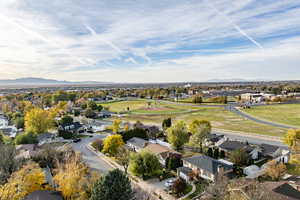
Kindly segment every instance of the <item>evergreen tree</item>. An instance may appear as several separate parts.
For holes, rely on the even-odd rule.
[[[92,193],[90,200],[132,200],[134,199],[134,195],[129,178],[121,171],[119,169],[115,169],[115,170],[110,171],[106,176],[102,177],[97,181],[95,183],[93,186]]]

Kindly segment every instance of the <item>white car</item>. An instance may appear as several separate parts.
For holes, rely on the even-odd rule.
[[[167,181],[166,180],[165,187],[169,188],[173,185],[176,180],[177,179],[173,178],[171,179]]]

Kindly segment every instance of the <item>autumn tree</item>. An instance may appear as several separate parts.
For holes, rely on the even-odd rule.
[[[69,200],[82,199],[87,199],[90,197],[90,193],[92,188],[92,184],[94,183],[96,178],[100,177],[96,174],[91,174],[87,165],[82,162],[79,154],[74,155],[76,156],[71,157],[68,161],[64,163],[59,166],[56,174],[54,177],[54,181],[58,186],[57,190],[61,192],[64,198]]]
[[[118,133],[120,130],[120,126],[122,122],[120,119],[116,119],[113,121],[112,128],[113,133]]]
[[[131,154],[130,162],[129,167],[130,172],[132,172],[135,176],[139,176],[143,178],[150,177],[152,177],[161,173],[161,169],[162,169],[158,159],[157,156],[147,151],[141,151],[138,153]]]
[[[267,168],[265,170],[266,175],[270,177],[271,177],[272,180],[278,180],[282,177],[283,177],[286,172],[286,168],[285,164],[281,163],[282,162],[278,163],[277,161],[273,160],[274,161],[270,161],[267,165]]]
[[[111,135],[105,138],[103,145],[102,153],[103,152],[104,153],[110,154],[108,155],[113,156],[117,154],[119,148],[124,145],[124,142],[121,135],[115,134],[117,135]]]
[[[288,130],[288,131],[284,137],[283,139],[284,143],[288,145],[292,150],[296,152],[299,151],[300,151],[300,129],[296,130],[294,129],[290,129],[292,130]]]
[[[116,156],[116,157],[120,163],[123,167],[126,174],[127,174],[127,170],[129,165],[130,159],[130,152],[127,148],[123,147],[120,147],[118,150],[118,152]]]
[[[210,133],[212,128],[210,122],[205,120],[195,120],[190,124],[189,125],[189,130],[192,134],[192,136],[190,138],[190,144],[195,146],[199,146],[200,150],[200,152],[203,152],[203,143]]]
[[[37,190],[50,190],[51,188],[50,186],[46,184],[45,174],[44,173],[37,163],[29,163],[23,167],[18,171],[12,174],[12,175],[6,184],[0,186],[0,194],[1,200],[15,200],[22,199],[29,194]]]
[[[129,179],[126,174],[124,174],[121,170],[117,169],[110,171],[106,176],[102,177],[95,182],[92,188],[92,194],[90,200],[133,200],[134,198],[134,194],[132,189],[130,180]]]
[[[23,164],[22,160],[20,160],[16,158],[17,154],[17,152],[14,146],[12,145],[8,145],[0,144],[1,159],[0,160],[0,184],[4,184],[13,172],[17,171],[22,165]]]
[[[238,166],[243,166],[248,164],[249,160],[249,156],[247,152],[243,149],[238,149],[232,152],[231,153],[229,157],[230,161],[237,165]]]
[[[186,124],[182,121],[178,121],[176,124],[171,127],[167,129],[167,138],[168,142],[172,144],[173,147],[177,150],[181,148],[182,148],[183,145],[188,142],[189,138],[188,130],[187,129]]]
[[[32,109],[26,113],[25,118],[25,125],[26,131],[30,131],[36,134],[44,133],[46,132],[52,127],[53,123],[53,119],[49,112],[40,108],[34,108]]]

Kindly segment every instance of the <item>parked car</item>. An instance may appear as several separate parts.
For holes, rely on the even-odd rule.
[[[72,141],[75,143],[77,143],[81,141],[81,139],[79,138],[77,138]]]
[[[173,178],[169,180],[165,183],[165,187],[168,188],[172,187],[172,186],[176,180],[176,178]]]

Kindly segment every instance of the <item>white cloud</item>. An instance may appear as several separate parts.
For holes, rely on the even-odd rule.
[[[296,67],[300,60],[299,53],[300,46],[298,33],[300,32],[300,2],[296,0],[273,1],[269,0],[258,1],[248,0],[213,0],[214,9],[208,4],[208,0],[189,0],[185,1],[173,0],[133,1],[129,0],[103,1],[55,0],[51,1],[41,0],[5,0],[0,3],[0,58],[0,78],[13,78],[27,76],[38,76],[62,79],[78,80],[135,81],[143,82],[160,81],[199,81],[226,76],[226,78],[237,77],[254,78],[258,76],[280,79],[293,79],[299,76],[300,70]],[[279,69],[284,66],[285,72]],[[287,38],[295,38],[292,42]],[[256,47],[264,47],[263,51]]]

